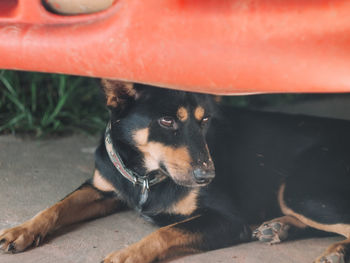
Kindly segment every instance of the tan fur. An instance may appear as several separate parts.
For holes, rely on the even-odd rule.
[[[292,216],[286,215],[288,216],[284,216],[276,218],[275,218],[269,221],[267,221],[261,224],[261,226],[265,225],[266,224],[270,224],[275,222],[279,222],[285,225],[296,226],[294,227],[300,228],[302,229],[307,227],[307,225],[303,223],[294,217]],[[257,227],[253,228],[251,229],[256,229]]]
[[[284,216],[277,218],[270,221],[277,221],[281,223],[286,224],[297,227],[298,228],[302,228],[302,229],[307,227],[307,225],[303,223],[299,220],[296,218],[292,216]]]
[[[136,131],[132,137],[136,143],[136,144],[139,149],[144,155],[144,164],[148,172],[159,168],[159,163],[163,162],[172,177],[176,180],[187,180],[187,176],[190,172],[191,164],[192,161],[189,153],[186,147],[179,147],[177,148],[163,145],[162,143],[156,142],[148,142],[148,129],[147,128]]]
[[[140,150],[144,153],[144,160],[146,169],[149,171],[159,168],[159,163],[163,162],[169,172],[171,177],[176,180],[182,181],[187,179],[188,174],[190,173],[191,163],[192,160],[186,147],[178,147],[178,148],[167,146],[157,142],[150,142],[145,145],[138,146]]]
[[[163,259],[174,253],[176,250],[176,253],[186,252],[189,251],[194,252],[194,249],[189,248],[189,245],[200,241],[201,237],[199,234],[187,233],[178,229],[175,229],[172,224],[171,226],[163,227],[147,236],[140,241],[120,251],[112,253],[105,258],[104,263],[121,262],[148,263],[152,262],[157,259]]]
[[[348,247],[350,243],[350,239],[347,239],[340,242],[338,242],[328,247],[324,253],[319,257],[316,259],[315,263],[324,263],[325,261],[321,259],[329,255],[336,254],[340,254],[344,253],[346,247]]]
[[[104,178],[102,176],[98,170],[96,169],[94,173],[93,180],[93,186],[102,191],[108,192],[111,191],[116,191],[115,187],[108,181]]]
[[[203,119],[205,111],[204,111],[203,107],[199,106],[195,109],[194,114],[195,118],[199,121],[201,121]]]
[[[197,208],[197,201],[198,197],[199,189],[195,189],[191,191],[191,192],[178,202],[168,209],[168,213],[185,215],[187,216],[192,214]]]
[[[185,107],[179,107],[178,111],[177,112],[177,116],[180,121],[185,122],[188,118],[188,112]]]
[[[101,199],[101,194],[94,189],[88,186],[77,190],[53,206],[41,212],[31,219],[23,224],[13,228],[5,230],[0,237],[0,239],[6,239],[4,246],[5,248],[11,242],[15,241],[16,250],[21,251],[31,245],[39,235],[42,239],[50,232],[62,226],[99,216],[105,215],[110,213],[121,206],[121,202],[115,199]]]
[[[117,81],[119,80],[102,79],[101,82],[106,96],[107,102],[107,106],[116,107],[123,103],[124,102],[126,97],[133,97],[136,95],[136,91],[135,91],[132,83]]]
[[[311,227],[321,230],[336,233],[345,236],[346,238],[350,238],[350,225],[342,224],[334,224],[330,225],[319,223],[308,218],[302,215],[295,212],[286,205],[283,196],[284,196],[285,184],[282,184],[279,190],[278,197],[279,204],[282,211],[285,215],[289,215],[294,217],[296,218],[303,223]]]
[[[134,132],[133,134],[133,138],[136,143],[136,144],[141,145],[146,145],[148,141],[149,131],[148,127],[143,129],[140,129]]]

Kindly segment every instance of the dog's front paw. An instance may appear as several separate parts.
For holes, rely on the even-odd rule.
[[[318,258],[314,263],[346,263],[345,261],[345,257],[343,253],[339,252],[334,252],[336,253],[332,253],[325,255],[324,255]]]
[[[288,231],[290,227],[289,225],[276,221],[272,221],[263,224],[253,232],[253,238],[255,238],[262,242],[266,242],[270,244],[280,243],[281,241],[286,239],[288,235]]]
[[[42,240],[42,236],[38,233],[34,232],[29,225],[25,224],[13,228],[2,230],[0,233],[0,249],[6,252],[13,252],[11,253],[21,252],[32,245],[38,246]]]
[[[132,248],[133,247],[128,247],[128,248],[118,251],[112,253],[107,256],[106,257],[101,263],[146,263],[153,262],[147,256],[142,254],[142,251],[138,251]]]

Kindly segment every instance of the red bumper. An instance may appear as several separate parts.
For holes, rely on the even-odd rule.
[[[0,68],[62,73],[113,78],[181,89],[222,94],[261,92],[350,92],[350,1],[346,0],[209,0],[117,0],[110,9],[96,14],[73,16],[61,16],[49,13],[42,6],[40,0],[0,0]]]

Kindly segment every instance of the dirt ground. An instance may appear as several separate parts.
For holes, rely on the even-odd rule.
[[[77,136],[39,141],[25,140],[11,136],[0,136],[0,229],[14,226],[30,218],[40,211],[50,206],[80,185],[85,180],[91,176],[93,168],[93,152],[97,142],[97,138],[82,136]],[[128,211],[73,226],[61,230],[53,235],[48,237],[42,246],[19,254],[0,254],[0,263],[93,263],[100,262],[104,256],[115,250],[121,249],[145,236],[156,228],[141,218],[134,211]],[[258,242],[254,242],[233,247],[200,254],[183,257],[172,261],[176,263],[217,262],[252,263],[295,263],[312,262],[328,245],[343,239],[337,236],[330,238],[315,238],[296,241],[290,241],[280,244],[271,246]],[[349,99],[339,100],[319,103],[305,103],[298,106],[285,106],[278,109],[294,112],[316,112],[322,115],[326,115],[332,112],[332,116],[350,119],[350,106]]]

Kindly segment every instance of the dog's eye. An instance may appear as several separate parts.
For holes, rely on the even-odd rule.
[[[166,116],[168,117],[163,117],[159,119],[159,123],[162,127],[170,129],[177,129],[177,126],[175,121],[174,118],[170,117]]]
[[[205,117],[204,117],[201,122],[202,125],[206,125],[207,124],[209,120],[209,116]]]

